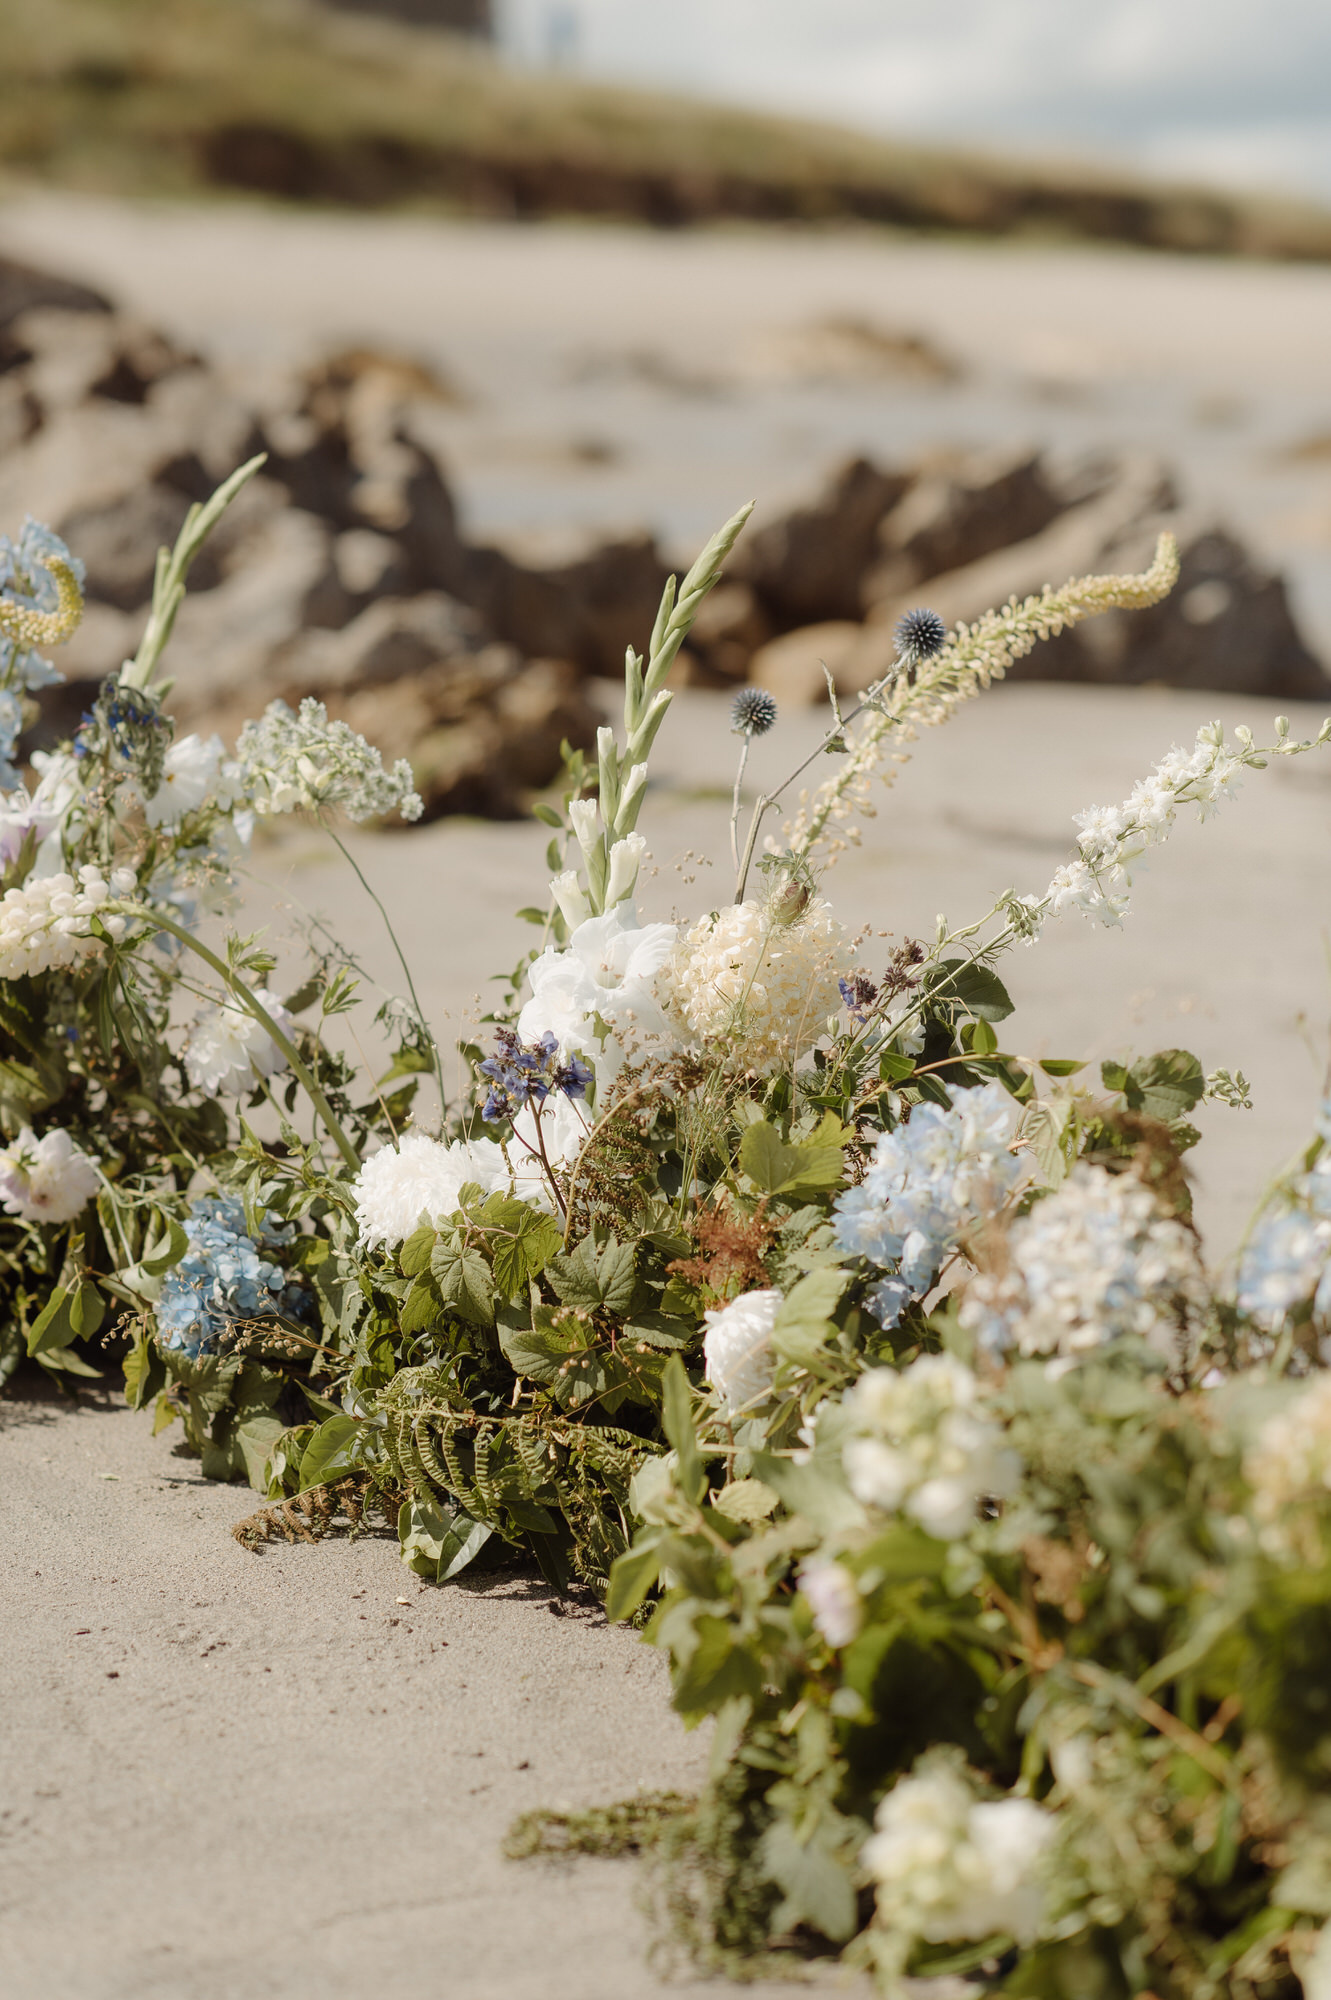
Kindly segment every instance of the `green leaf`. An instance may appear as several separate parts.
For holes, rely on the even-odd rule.
[[[184,1229],[175,1218],[166,1217],[167,1235],[164,1248],[160,1244],[141,1258],[137,1268],[149,1277],[160,1277],[180,1263],[189,1247],[189,1240]]]
[[[438,1236],[430,1260],[430,1269],[444,1304],[452,1307],[464,1318],[481,1328],[493,1327],[495,1288],[489,1265],[478,1249],[462,1247],[455,1231]]]
[[[822,1268],[810,1272],[795,1285],[778,1311],[773,1330],[773,1348],[782,1360],[808,1366],[835,1331],[830,1319],[849,1280],[849,1273],[835,1268]]]
[[[1078,1073],[1087,1067],[1086,1062],[1068,1059],[1042,1059],[1038,1065],[1044,1073],[1055,1078],[1067,1077]]]
[[[105,1302],[96,1284],[85,1278],[71,1295],[69,1309],[70,1324],[76,1338],[89,1338],[97,1332],[104,1320],[106,1312]]]
[[[443,1315],[443,1306],[433,1279],[426,1275],[414,1279],[400,1310],[399,1323],[401,1332],[408,1337],[423,1333],[439,1323]]]
[[[1014,1004],[998,976],[988,967],[959,958],[945,961],[928,975],[926,984],[932,998],[939,1003],[952,1006],[980,1020],[1001,1022],[1014,1012]]]
[[[762,1481],[754,1478],[744,1478],[726,1485],[717,1495],[713,1503],[716,1509],[728,1519],[743,1523],[749,1523],[768,1518],[780,1501],[775,1490]]]
[[[572,1321],[557,1329],[544,1325],[528,1326],[500,1318],[497,1328],[499,1343],[503,1354],[517,1374],[541,1383],[552,1384],[559,1378],[564,1362],[585,1347],[585,1333],[578,1323]]]
[[[706,1480],[698,1448],[692,1412],[692,1396],[686,1372],[679,1356],[673,1353],[668,1359],[662,1377],[662,1422],[665,1433],[676,1454],[678,1462],[678,1484],[687,1499],[697,1504],[705,1490]]]
[[[619,1318],[625,1316],[630,1309],[636,1284],[636,1252],[633,1244],[620,1245],[613,1237],[599,1250],[591,1236],[582,1239],[571,1254],[552,1258],[548,1266],[550,1281],[563,1304],[586,1309],[602,1308]]]
[[[131,1409],[142,1409],[161,1388],[165,1380],[165,1369],[155,1348],[145,1337],[140,1336],[135,1342],[124,1362],[125,1400]]]
[[[494,1237],[490,1243],[494,1282],[498,1293],[511,1300],[524,1292],[531,1280],[540,1275],[560,1249],[562,1234],[554,1217],[540,1214],[523,1204],[514,1202],[504,1206],[518,1212],[518,1216],[502,1224],[506,1233]],[[490,1223],[488,1204],[480,1219]]]
[[[70,1296],[66,1287],[58,1286],[29,1330],[27,1340],[27,1352],[30,1357],[57,1352],[68,1345],[75,1337],[69,1313]]]
[[[742,1170],[760,1191],[771,1195],[815,1192],[837,1186],[843,1176],[842,1127],[833,1114],[828,1114],[810,1143],[787,1146],[771,1124],[761,1119],[749,1125],[740,1144],[739,1163]]]
[[[1184,1117],[1205,1095],[1205,1076],[1198,1058],[1182,1048],[1161,1051],[1134,1063],[1127,1072],[1125,1084],[1121,1086],[1129,1108],[1168,1123]]]
[[[963,1039],[970,1052],[979,1055],[990,1054],[998,1049],[998,1039],[996,1033],[988,1019],[979,1018],[971,1023]]]
[[[660,1550],[655,1541],[641,1546],[636,1545],[617,1558],[611,1568],[604,1613],[609,1622],[617,1622],[629,1617],[637,1610],[657,1580],[660,1567]]]
[[[843,1942],[853,1935],[857,1926],[856,1897],[852,1881],[844,1866],[820,1843],[816,1826],[812,1838],[803,1842],[789,1821],[779,1817],[767,1828],[761,1843],[762,1863],[766,1873],[780,1886],[786,1898],[777,1922],[783,1931],[805,1921],[834,1942]]]
[[[300,1490],[304,1491],[356,1470],[362,1462],[359,1447],[366,1434],[366,1427],[356,1419],[343,1413],[329,1418],[315,1429],[300,1462]]]
[[[441,1583],[459,1574],[470,1564],[493,1533],[491,1527],[475,1520],[459,1508],[456,1513],[444,1539],[437,1565],[436,1580]]]
[[[694,1622],[695,1645],[686,1662],[677,1670],[673,1700],[676,1708],[686,1716],[712,1712],[727,1700],[739,1696],[755,1697],[761,1692],[762,1674],[759,1662],[736,1637],[737,1628],[724,1619],[705,1614]]]
[[[564,817],[557,809],[542,801],[536,801],[531,808],[534,816],[542,823],[552,828],[562,829],[564,825]]]
[[[887,1050],[879,1058],[879,1075],[881,1080],[889,1084],[900,1082],[912,1074],[916,1066],[914,1058]]]
[[[436,1239],[436,1230],[427,1224],[419,1227],[406,1239],[399,1253],[399,1268],[405,1276],[414,1277],[428,1271]]]
[[[263,1494],[267,1492],[267,1465],[272,1448],[286,1427],[280,1419],[268,1415],[248,1418],[237,1426],[234,1441],[251,1487]]]
[[[404,1504],[399,1513],[398,1527],[402,1561],[417,1574],[442,1582],[457,1574],[471,1562],[492,1533],[490,1528],[476,1521],[462,1510],[445,1510],[433,1502],[414,1499]]]

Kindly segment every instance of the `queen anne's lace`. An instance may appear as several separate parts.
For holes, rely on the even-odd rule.
[[[81,867],[77,880],[65,872],[33,878],[24,888],[10,888],[0,900],[0,978],[11,979],[36,975],[52,969],[67,970],[98,954],[103,941],[92,931],[92,921],[114,895],[131,893],[135,879],[130,871],[114,871],[109,882],[94,865]],[[117,941],[126,933],[126,919],[108,913],[99,919],[108,937]]]
[[[839,978],[848,955],[843,928],[822,900],[816,899],[791,922],[783,922],[771,903],[750,900],[701,919],[685,935],[662,974],[659,991],[681,1037],[737,1069],[765,1075],[809,1049],[840,1006]]]
[[[330,809],[357,821],[385,816],[396,809],[406,821],[418,819],[423,809],[408,761],[400,759],[390,772],[385,770],[380,753],[343,721],[329,721],[324,705],[307,697],[295,713],[282,701],[273,701],[260,720],[246,723],[237,741],[241,791],[260,815]]]

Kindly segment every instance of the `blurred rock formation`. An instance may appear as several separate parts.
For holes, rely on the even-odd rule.
[[[83,287],[0,260],[0,523],[13,529],[28,510],[61,531],[87,565],[87,619],[61,660],[69,682],[50,692],[28,748],[70,733],[97,683],[138,646],[159,547],[173,539],[188,509],[255,451],[269,456],[197,563],[174,640],[172,705],[183,727],[228,735],[273,698],[317,697],[394,756],[411,757],[429,811],[516,815],[559,771],[563,741],[590,748],[599,718],[586,683],[621,674],[626,645],[646,646],[667,567],[648,535],[475,546],[463,535],[445,473],[420,432],[421,403],[451,399],[451,388],[408,359],[359,349],[332,355],[264,404],[246,402],[212,366]],[[1292,698],[1325,696],[1328,679],[1296,630],[1283,585],[1225,527],[1181,503],[1166,467],[1151,459],[1113,455],[1058,469],[1029,449],[882,468],[858,458],[837,471],[814,500],[753,528],[699,618],[678,672],[704,686],[758,682],[786,703],[825,700],[824,663],[846,692],[865,688],[892,660],[894,622],[911,604],[929,603],[951,624],[1075,574],[1143,566],[1161,526],[1180,536],[1183,575],[1173,596],[1150,612],[1108,614],[1037,648],[1016,670],[1018,677],[1191,687]]]

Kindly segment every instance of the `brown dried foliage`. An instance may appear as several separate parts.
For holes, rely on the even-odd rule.
[[[340,1516],[355,1533],[371,1509],[380,1514],[388,1527],[395,1528],[398,1509],[406,1496],[402,1492],[378,1487],[372,1489],[368,1476],[352,1475],[312,1488],[278,1505],[260,1508],[234,1525],[231,1533],[241,1545],[256,1554],[262,1545],[276,1540],[314,1542],[332,1532]]]
[[[762,1259],[776,1231],[765,1218],[763,1203],[752,1215],[740,1215],[726,1202],[699,1211],[688,1227],[700,1251],[696,1258],[674,1260],[666,1267],[671,1275],[677,1275],[720,1302],[749,1289],[765,1286],[769,1281]]]

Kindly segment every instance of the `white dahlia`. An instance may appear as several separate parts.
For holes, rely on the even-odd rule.
[[[704,1342],[706,1377],[718,1394],[728,1416],[739,1415],[763,1400],[772,1386],[776,1366],[771,1346],[774,1324],[783,1299],[778,1289],[761,1289],[743,1293],[725,1307],[707,1311],[704,1316],[708,1328]]]
[[[384,1147],[364,1162],[352,1186],[361,1245],[366,1248],[393,1247],[405,1241],[421,1225],[455,1213],[462,1188],[472,1182],[488,1192],[508,1187],[509,1175],[501,1147],[483,1139],[445,1143],[418,1131],[410,1131],[393,1147]]]

